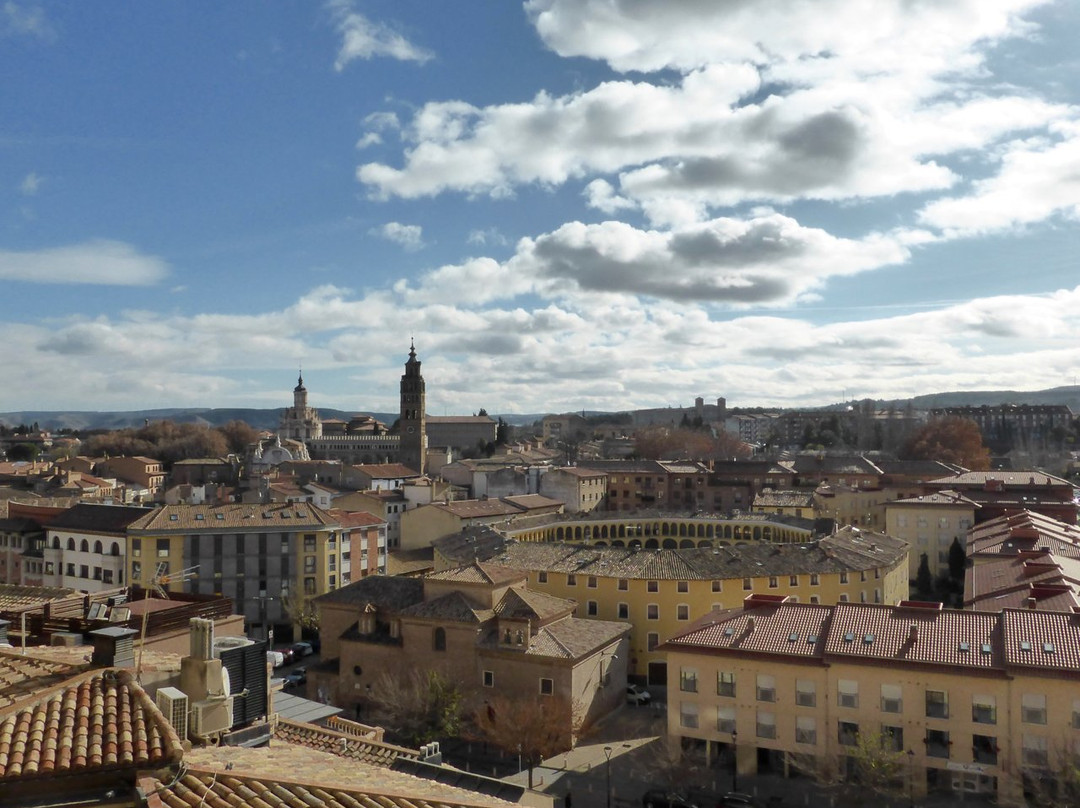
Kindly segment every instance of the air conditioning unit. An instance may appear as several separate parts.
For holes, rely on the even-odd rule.
[[[224,637],[215,637],[213,641],[213,657],[220,658],[223,651],[250,646],[256,642],[248,637],[230,636]]]
[[[157,706],[161,711],[182,741],[187,739],[188,731],[188,707],[189,701],[187,695],[175,687],[163,687],[158,690],[155,698]]]
[[[192,705],[190,713],[190,734],[194,737],[203,739],[217,737],[231,728],[233,717],[233,698],[228,699],[197,702]]]

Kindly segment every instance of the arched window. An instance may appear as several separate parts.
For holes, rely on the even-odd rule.
[[[74,538],[69,538],[67,544],[67,550],[72,551],[76,550],[76,544]]]
[[[80,544],[80,552],[89,552],[89,543],[87,539],[83,539]]]
[[[98,554],[102,554],[103,550],[103,546],[101,540],[96,540],[94,544],[94,553]]]
[[[54,537],[53,542],[53,548],[58,549],[62,548],[61,547],[61,543],[59,537]]]
[[[110,554],[115,557],[120,556],[120,547],[119,543],[114,542],[111,547],[111,550]]]
[[[435,651],[446,651],[446,634],[445,629],[441,627],[437,627],[434,631],[433,638],[433,647]]]

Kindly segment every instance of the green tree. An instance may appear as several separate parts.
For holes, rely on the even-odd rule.
[[[948,551],[948,565],[950,578],[953,582],[963,584],[967,558],[963,545],[959,542],[959,537],[955,537]]]
[[[13,462],[20,461],[33,461],[38,457],[40,450],[38,446],[28,443],[19,443],[10,447],[7,452],[8,459]]]

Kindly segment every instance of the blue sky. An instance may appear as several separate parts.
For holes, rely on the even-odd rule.
[[[102,3],[2,0],[0,9],[0,321],[0,410],[285,406],[301,364],[313,406],[392,411],[410,338],[416,338],[434,413],[554,411],[662,406],[725,396],[731,405],[813,406],[849,397],[900,397],[953,389],[1036,389],[1075,382],[1080,370],[1080,73],[1078,4],[1033,0],[688,0],[676,4],[629,0],[232,2]]]

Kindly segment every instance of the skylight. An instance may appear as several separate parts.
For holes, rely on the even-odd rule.
[[[864,644],[872,644],[875,639],[875,634],[865,634],[863,640]]]
[[[812,645],[816,643],[817,639],[817,635],[811,634],[807,636],[807,643]]]
[[[1055,650],[1053,643],[1049,642],[1044,642],[1043,647],[1044,653],[1049,654],[1054,654]]]
[[[849,643],[854,642],[854,634],[849,632],[845,634],[843,638],[844,642]]]
[[[988,655],[992,652],[991,645],[987,643],[983,643],[981,647],[981,653]]]
[[[961,652],[967,652],[971,649],[969,643],[965,642],[960,642],[958,650]]]
[[[797,641],[799,637],[798,633],[794,632],[792,632],[789,636],[788,638],[789,642],[795,642]]]
[[[1029,641],[1021,641],[1020,646],[1020,651],[1031,651],[1032,647]]]

